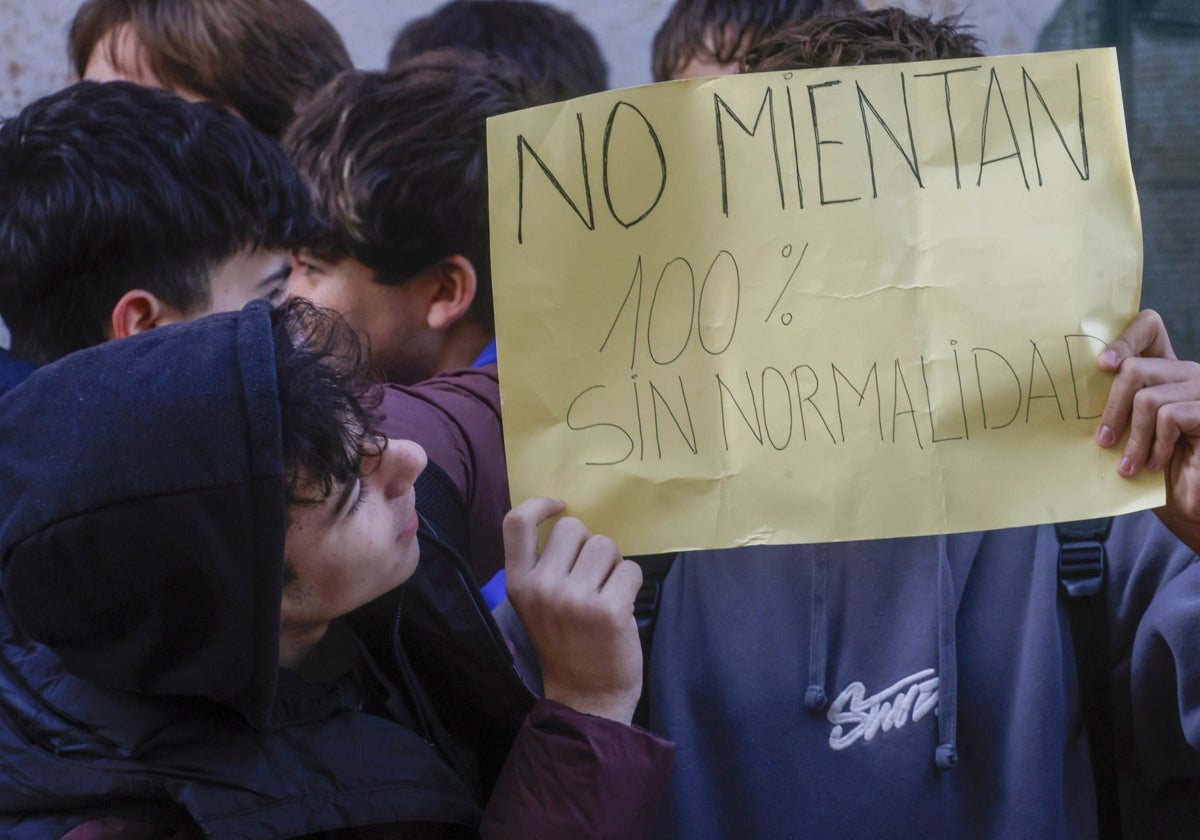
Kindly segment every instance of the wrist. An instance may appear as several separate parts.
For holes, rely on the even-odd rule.
[[[556,685],[550,680],[545,682],[544,697],[568,707],[577,712],[605,718],[628,725],[632,723],[633,715],[640,697],[640,689],[621,692],[599,692],[575,691],[565,687]]]

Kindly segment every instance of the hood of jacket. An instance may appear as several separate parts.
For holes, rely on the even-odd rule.
[[[258,727],[268,725],[277,683],[280,608],[287,509],[270,306],[260,301],[240,311],[161,328],[79,352],[38,370],[0,401],[0,589],[19,631],[52,650],[68,671],[106,687],[152,695],[207,698],[237,711]]]

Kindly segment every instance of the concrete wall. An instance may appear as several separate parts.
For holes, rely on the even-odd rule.
[[[0,0],[0,115],[11,114],[26,103],[69,82],[65,45],[66,31],[79,0]],[[650,82],[650,41],[672,0],[555,0],[555,4],[572,13],[597,36],[610,68],[610,82],[614,88]],[[894,4],[941,16],[969,7],[966,16],[976,27],[990,54],[1032,51],[1042,30],[1063,0],[904,0]],[[375,70],[383,65],[394,34],[404,23],[437,7],[444,0],[311,0],[341,32],[358,67]],[[866,0],[871,7],[885,5],[884,0]]]

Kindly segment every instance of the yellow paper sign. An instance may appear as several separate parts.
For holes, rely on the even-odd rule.
[[[513,497],[558,495],[595,530],[612,536],[626,553],[911,535],[1004,527],[1115,514],[1163,503],[1161,477],[1128,482],[1115,475],[1116,455],[1092,442],[1110,382],[1095,360],[1137,311],[1141,276],[1140,226],[1112,49],[940,62],[748,75],[620,90],[495,118],[488,123],[493,276],[507,456]]]

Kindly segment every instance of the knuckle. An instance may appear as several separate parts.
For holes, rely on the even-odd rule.
[[[1178,403],[1166,403],[1157,408],[1157,419],[1160,432],[1174,427],[1180,421],[1185,411],[1183,406]]]
[[[502,521],[502,532],[505,536],[514,535],[525,529],[529,525],[531,518],[527,513],[519,509],[514,508],[505,515]]]
[[[631,585],[640,588],[643,582],[644,575],[641,565],[633,561],[627,559],[623,559],[618,566],[617,571],[623,576],[628,578]]]
[[[555,525],[555,529],[560,529],[565,533],[572,536],[577,535],[586,540],[590,533],[582,521],[574,517],[562,517]]]
[[[1144,387],[1147,370],[1150,361],[1144,357],[1136,355],[1129,355],[1123,362],[1119,376],[1126,381],[1133,381]],[[1134,349],[1128,342],[1123,342],[1128,350],[1132,354]]]
[[[1142,417],[1148,414],[1153,414],[1157,412],[1158,406],[1158,399],[1151,389],[1146,388],[1142,388],[1133,395],[1132,402],[1135,415]]]
[[[604,555],[612,557],[620,557],[620,552],[615,542],[610,538],[604,535],[591,535],[587,540],[585,545],[589,550],[597,555]]]

